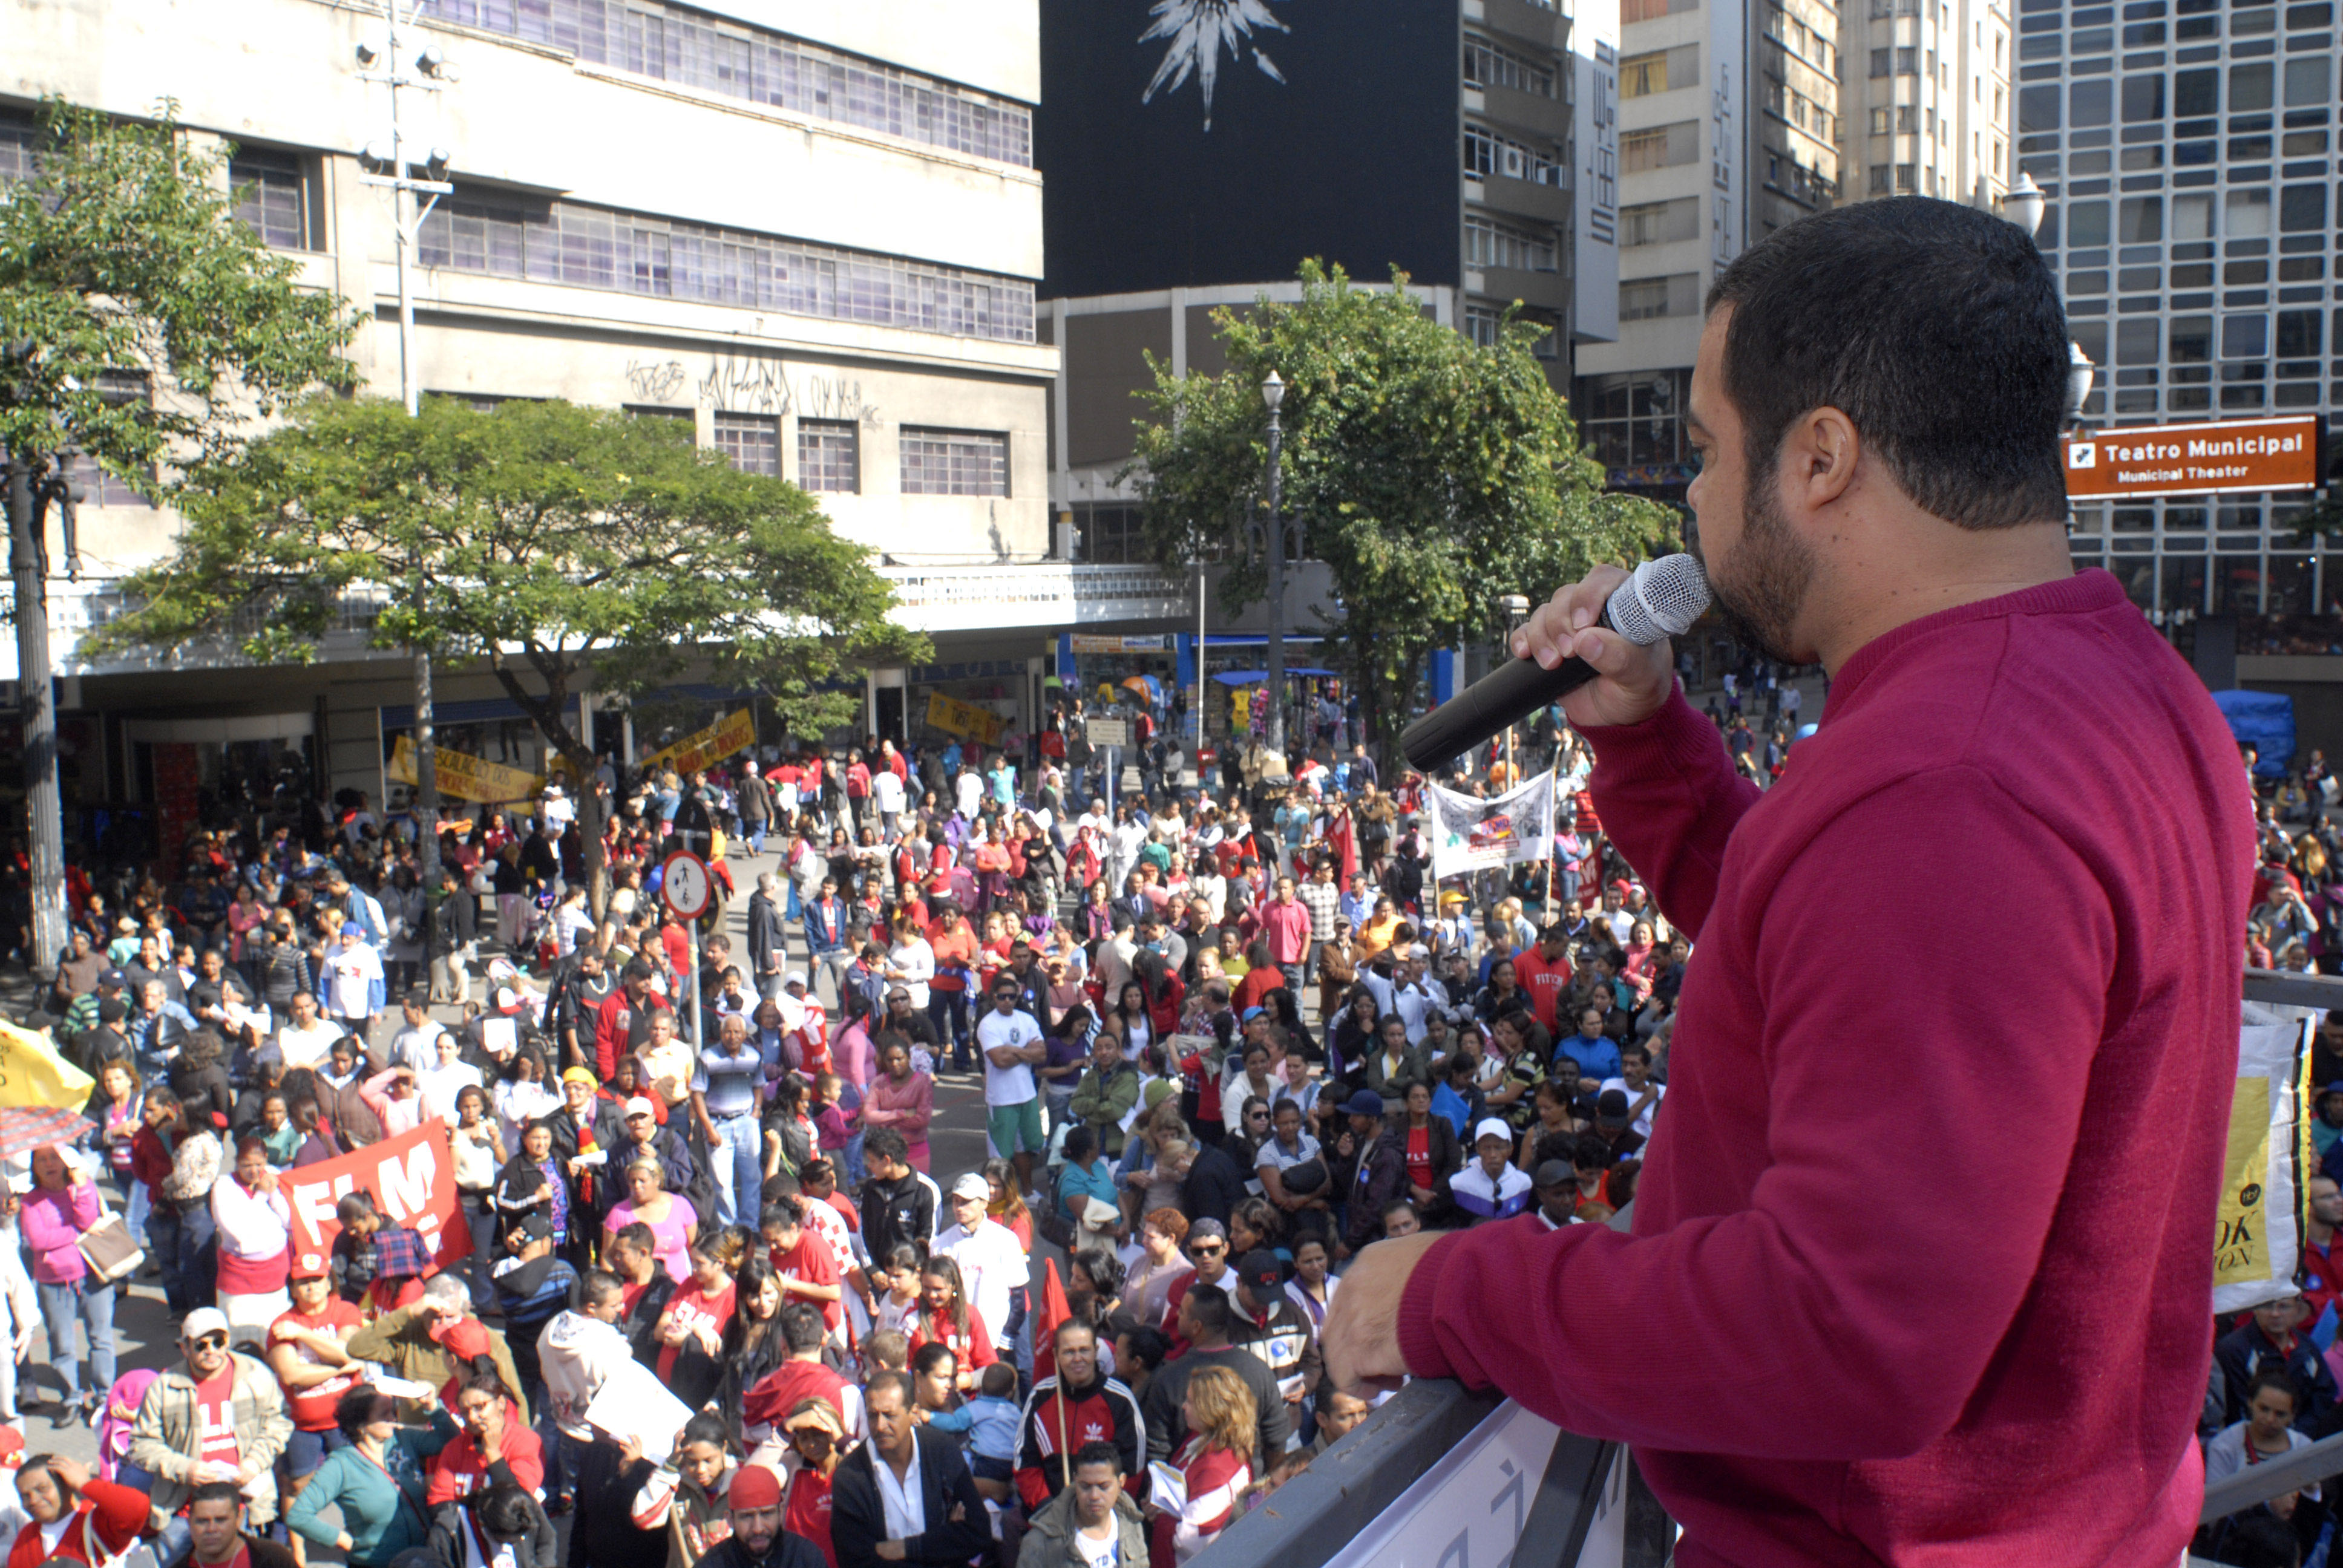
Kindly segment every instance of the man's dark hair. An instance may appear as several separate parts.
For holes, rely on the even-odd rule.
[[[1184,1300],[1201,1333],[1211,1336],[1227,1336],[1234,1317],[1227,1291],[1217,1285],[1199,1284],[1189,1289]]]
[[[780,1328],[789,1352],[794,1355],[820,1349],[827,1338],[827,1328],[822,1313],[819,1309],[802,1302],[791,1302],[782,1306],[778,1315]]]
[[[196,1503],[209,1502],[226,1502],[234,1509],[240,1510],[244,1503],[244,1496],[238,1484],[232,1481],[215,1481],[202,1483],[194,1488],[188,1497],[187,1505],[190,1510]]]
[[[783,1196],[766,1202],[759,1212],[759,1231],[776,1229],[793,1230],[802,1228],[805,1219],[803,1203],[795,1196]]]
[[[1742,254],[1714,284],[1704,308],[1734,307],[1725,346],[1724,388],[1744,421],[1748,487],[1771,484],[1784,436],[1798,417],[1825,405],[1844,412],[1894,479],[1924,510],[1966,529],[1989,529],[2065,519],[2068,512],[2059,447],[2069,366],[2068,336],[2056,280],[2028,234],[1997,216],[1951,201],[1913,197],[1832,208],[1779,230]]]
[[[870,1374],[865,1382],[864,1391],[866,1402],[883,1389],[890,1388],[898,1393],[908,1410],[917,1402],[910,1377],[904,1372],[890,1369],[884,1369]]]
[[[890,1127],[880,1127],[869,1131],[864,1137],[864,1151],[866,1160],[874,1155],[897,1162],[908,1163],[908,1141],[898,1129]]]
[[[596,1268],[588,1271],[580,1282],[581,1302],[588,1306],[597,1305],[615,1295],[623,1294],[624,1285],[617,1275],[604,1269]]]
[[[2231,1519],[2222,1542],[2220,1562],[2246,1568],[2295,1568],[2301,1561],[2298,1541],[2292,1523],[2258,1511]]]
[[[524,1491],[515,1485],[496,1485],[480,1493],[473,1504],[474,1514],[481,1529],[491,1537],[508,1540],[528,1533],[533,1524],[531,1501]]]
[[[1084,1443],[1074,1454],[1072,1463],[1076,1470],[1093,1464],[1105,1464],[1119,1475],[1122,1473],[1122,1464],[1120,1452],[1112,1442],[1105,1440],[1093,1440]]]

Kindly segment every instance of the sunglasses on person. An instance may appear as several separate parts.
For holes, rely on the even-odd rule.
[[[1226,1251],[1226,1244],[1219,1241],[1207,1241],[1192,1243],[1190,1248],[1191,1253],[1195,1256],[1219,1255]]]
[[[215,1331],[204,1334],[187,1342],[191,1349],[226,1350],[230,1342],[227,1334]]]

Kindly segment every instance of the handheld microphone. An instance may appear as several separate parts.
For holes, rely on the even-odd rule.
[[[1543,707],[1596,678],[1598,672],[1581,658],[1570,658],[1550,671],[1530,657],[1514,658],[1410,726],[1401,738],[1401,749],[1411,766],[1429,775],[1442,764],[1473,749]],[[1605,603],[1601,622],[1631,642],[1647,646],[1685,632],[1709,604],[1709,588],[1701,564],[1688,554],[1676,554],[1642,564]]]

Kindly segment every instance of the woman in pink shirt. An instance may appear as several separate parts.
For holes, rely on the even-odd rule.
[[[70,1168],[56,1144],[35,1147],[30,1159],[35,1188],[22,1201],[19,1230],[32,1259],[34,1282],[46,1327],[54,1365],[64,1380],[66,1397],[56,1420],[61,1426],[87,1421],[116,1375],[113,1327],[115,1288],[92,1277],[75,1243],[106,1211],[94,1181]],[[88,1335],[92,1381],[86,1392],[80,1385],[74,1347],[74,1321],[78,1315]]]
[[[861,1110],[865,1129],[891,1126],[900,1132],[909,1145],[908,1160],[913,1169],[924,1172],[930,1169],[929,1127],[933,1112],[933,1083],[929,1075],[912,1069],[909,1050],[899,1036],[885,1037],[878,1053],[879,1072],[872,1081]]]

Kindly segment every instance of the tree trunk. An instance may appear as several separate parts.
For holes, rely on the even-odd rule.
[[[576,658],[531,648],[527,655],[548,688],[542,697],[528,693],[500,651],[490,653],[491,669],[508,696],[526,713],[551,749],[571,769],[577,787],[576,823],[581,837],[581,859],[588,884],[590,909],[598,923],[606,916],[608,890],[603,831],[604,817],[596,783],[597,759],[567,723],[564,715],[567,696],[580,666]]]

